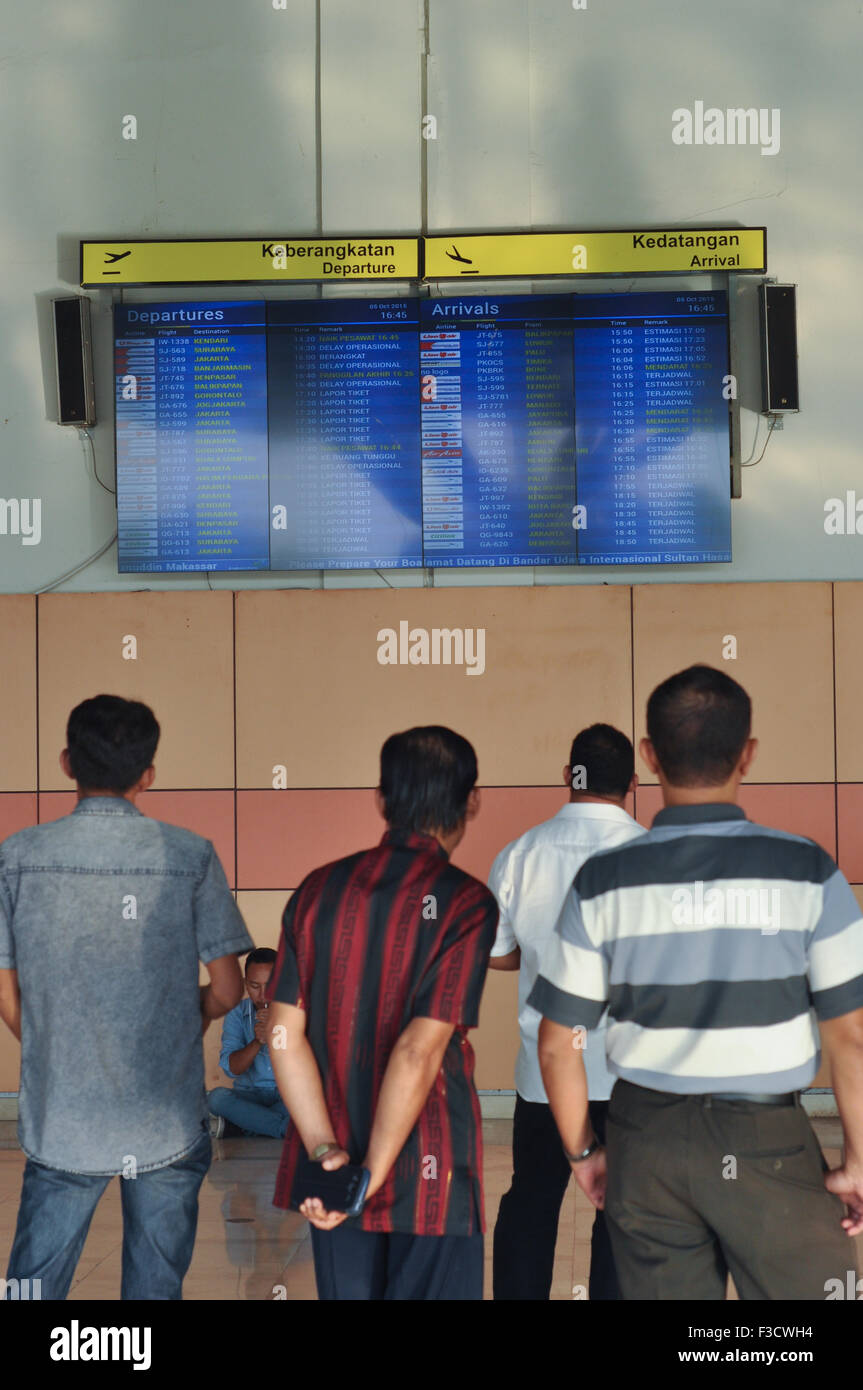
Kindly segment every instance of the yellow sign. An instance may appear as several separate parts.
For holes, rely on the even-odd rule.
[[[623,231],[543,233],[516,235],[462,235],[424,238],[425,264],[425,280],[478,278],[677,273],[705,271],[763,272],[766,268],[766,228],[647,228]]]
[[[703,271],[765,272],[766,268],[766,228],[635,229],[624,231],[442,236],[424,238],[424,279],[539,278],[549,276],[672,274]],[[353,283],[417,279],[419,275],[419,241],[415,238],[352,238],[335,239],[139,241],[81,242],[81,287],[108,285],[233,285],[307,281]]]
[[[419,275],[417,238],[354,238],[290,240],[222,240],[81,242],[81,286],[86,287],[116,284],[129,285],[200,284],[266,284],[297,281],[332,281],[358,283],[386,280],[416,279]]]

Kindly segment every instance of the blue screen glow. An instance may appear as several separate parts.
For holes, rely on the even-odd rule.
[[[125,304],[115,307],[115,376],[119,567],[121,572],[664,564],[731,560],[727,308],[725,292],[678,292],[427,298]]]

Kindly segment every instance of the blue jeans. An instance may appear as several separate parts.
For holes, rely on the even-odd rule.
[[[198,1215],[198,1192],[211,1163],[211,1141],[206,1133],[185,1156],[168,1166],[120,1179],[123,1219],[122,1300],[179,1300],[182,1296],[182,1283],[192,1258]],[[27,1159],[15,1237],[9,1261],[6,1279],[41,1279],[42,1299],[65,1300],[97,1205],[111,1178],[53,1170]]]
[[[285,1134],[289,1116],[277,1089],[259,1087],[233,1089],[220,1087],[208,1092],[207,1101],[211,1113],[225,1118],[247,1133],[282,1138]]]

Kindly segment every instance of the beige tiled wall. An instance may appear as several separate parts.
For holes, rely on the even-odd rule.
[[[863,583],[791,583],[359,591],[178,592],[0,597],[0,634],[4,655],[4,718],[0,723],[0,835],[65,813],[74,803],[57,761],[69,710],[78,700],[104,691],[143,699],[153,706],[162,726],[155,788],[138,803],[149,814],[193,829],[214,841],[255,941],[276,946],[285,899],[311,867],[375,841],[384,830],[373,799],[380,744],[390,732],[424,722],[446,723],[468,736],[478,750],[482,808],[453,857],[456,863],[483,878],[501,846],[557,810],[565,798],[561,775],[574,731],[597,719],[638,737],[643,734],[645,697],[659,680],[696,660],[724,667],[751,691],[760,751],[741,799],[751,817],[819,839],[856,883],[863,884],[863,736],[857,713],[863,681]],[[471,677],[462,666],[383,666],[378,660],[378,633],[405,621],[415,628],[484,628],[485,672]],[[517,1041],[515,976],[490,972],[474,1043],[481,1088],[511,1089]],[[4,1029],[0,1036],[0,1091],[17,1089],[18,1047]],[[635,814],[647,824],[661,802],[643,764]],[[208,1085],[218,1084],[218,1028],[209,1029],[205,1045]],[[724,661],[723,642],[737,638],[737,659]],[[273,788],[273,769],[286,768],[285,790]],[[135,660],[126,659],[130,636],[137,640]]]
[[[225,592],[46,595],[39,600],[39,676],[40,774],[42,790],[65,790],[69,785],[56,760],[64,744],[65,722],[71,708],[82,699],[100,693],[117,694],[151,704],[162,727],[156,785],[160,789],[233,788],[233,631],[232,594]]]
[[[7,595],[0,598],[0,650],[2,654],[2,692],[3,714],[0,724],[0,792],[34,792],[36,787],[37,729],[36,672],[36,598],[32,596]]]
[[[639,739],[645,735],[645,707],[650,691],[670,674],[697,662],[720,667],[746,687],[753,701],[753,732],[760,742],[750,780],[759,783],[833,783],[834,775],[832,585],[828,583],[637,585],[633,591],[633,621],[636,731]],[[638,774],[646,783],[656,781],[639,758]],[[722,649],[733,650],[727,638],[736,638],[736,659],[725,659]]]
[[[631,723],[630,610],[629,590],[617,587],[562,587],[548,588],[306,592],[288,591],[242,592],[237,595],[237,747],[238,787],[271,788],[274,764],[286,765],[288,788],[374,787],[380,746],[390,733],[415,724],[436,723],[451,726],[471,740],[477,751],[482,784],[490,787],[558,783],[569,729],[599,716],[628,730]],[[379,632],[396,630],[404,620],[412,631],[435,628],[485,630],[484,673],[471,676],[464,665],[383,665],[378,661]]]

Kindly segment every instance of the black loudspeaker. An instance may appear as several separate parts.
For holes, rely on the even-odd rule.
[[[63,425],[85,426],[96,423],[90,327],[90,300],[84,296],[53,300],[55,336],[55,353],[59,411],[58,422]]]
[[[797,339],[796,320],[796,285],[763,284],[759,287],[761,326],[763,413],[799,412]]]

